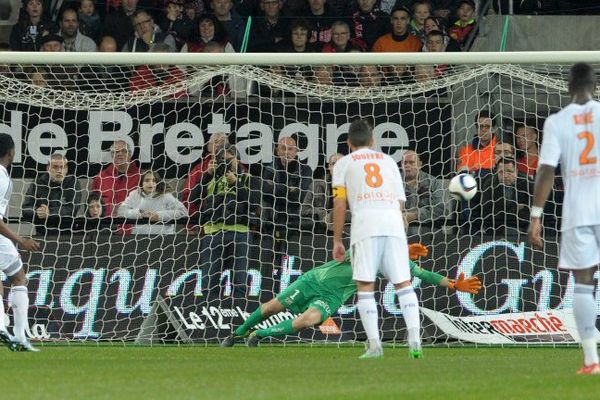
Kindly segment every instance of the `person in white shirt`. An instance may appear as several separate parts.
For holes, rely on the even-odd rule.
[[[39,243],[31,239],[24,238],[15,233],[4,223],[4,219],[7,215],[8,207],[12,191],[12,182],[7,169],[13,161],[15,154],[15,144],[11,136],[0,132],[0,269],[9,279],[11,283],[10,295],[14,317],[13,338],[7,333],[5,323],[5,313],[3,295],[3,286],[0,284],[0,343],[5,344],[11,351],[39,351],[30,344],[26,337],[26,329],[28,329],[28,315],[29,301],[26,276],[23,267],[23,263],[15,244],[28,251],[39,251]]]
[[[584,354],[584,364],[577,374],[600,374],[600,367],[597,347],[596,330],[597,311],[594,296],[595,285],[594,275],[600,262],[600,103],[592,99],[596,86],[595,72],[589,64],[577,63],[571,68],[569,80],[569,91],[573,102],[547,119],[544,126],[543,140],[535,183],[533,204],[530,215],[529,241],[536,248],[544,248],[541,235],[543,207],[553,186],[556,166],[560,163],[565,185],[565,194],[562,219],[559,262],[559,268],[571,271],[574,275],[575,283],[573,299],[573,312]]]
[[[161,235],[176,234],[176,224],[167,224],[165,223],[187,216],[187,212],[184,204],[172,195],[168,186],[161,178],[159,174],[153,171],[147,171],[141,175],[140,182],[140,187],[130,192],[126,199],[118,208],[118,215],[124,217],[132,219],[145,218],[154,223],[140,224],[135,225],[132,230],[132,234]]]
[[[396,162],[389,156],[371,148],[374,144],[371,127],[365,120],[358,120],[351,123],[348,135],[348,143],[351,153],[338,161],[334,167],[332,181],[334,200],[333,221],[334,237],[333,258],[338,261],[344,261],[345,249],[341,241],[347,202],[352,213],[351,237],[353,277],[357,284],[358,298],[357,307],[369,342],[367,351],[361,358],[376,358],[384,356],[378,329],[378,313],[374,295],[376,274],[380,272],[395,286],[408,332],[409,355],[413,358],[421,358],[420,321],[417,297],[411,285],[407,242],[402,211],[406,199],[402,179]]]
[[[91,38],[82,34],[79,30],[79,22],[77,10],[73,8],[67,8],[62,11],[59,23],[60,27],[60,34],[63,38],[65,51],[70,52],[96,52],[96,44]]]

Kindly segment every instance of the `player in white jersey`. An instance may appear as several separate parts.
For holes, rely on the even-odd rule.
[[[19,245],[23,250],[34,251],[39,249],[39,244],[34,240],[24,238],[16,234],[4,223],[3,219],[7,212],[12,189],[12,182],[6,168],[11,164],[15,154],[15,145],[11,136],[0,132],[0,269],[9,277],[11,284],[11,290],[9,299],[11,299],[14,317],[13,338],[8,335],[5,324],[5,314],[2,285],[0,282],[0,341],[9,347],[13,351],[38,351],[28,341],[25,334],[28,321],[28,312],[29,302],[27,286],[27,281],[20,256],[15,244]]]
[[[403,205],[406,199],[402,179],[396,162],[390,157],[371,148],[374,144],[370,125],[363,120],[353,121],[349,128],[348,143],[351,153],[338,161],[333,170],[334,218],[334,242],[333,255],[336,261],[343,261],[345,249],[341,240],[347,203],[352,213],[351,236],[353,278],[356,282],[358,299],[357,306],[362,323],[368,338],[367,352],[360,358],[377,358],[383,355],[378,326],[378,313],[374,295],[376,275],[379,271],[395,286],[408,332],[408,341],[411,357],[418,358],[422,356],[420,336],[420,321],[417,297],[411,285],[407,242],[402,213]]]
[[[600,261],[600,103],[592,99],[596,84],[594,71],[590,65],[583,63],[577,63],[570,69],[569,90],[573,102],[546,120],[544,127],[544,133],[536,179],[529,231],[529,240],[534,247],[543,248],[541,233],[541,217],[544,204],[553,186],[555,168],[560,162],[565,188],[565,197],[561,230],[559,268],[570,270],[574,274],[575,284],[573,303],[573,311],[584,354],[584,365],[577,373],[582,374],[600,374],[600,369],[596,339],[596,324],[597,313],[594,298],[594,274]]]

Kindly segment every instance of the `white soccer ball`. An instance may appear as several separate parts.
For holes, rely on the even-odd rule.
[[[462,173],[455,176],[450,181],[448,189],[453,199],[459,200],[463,200],[467,201],[472,199],[477,192],[477,183],[474,177],[467,173]]]

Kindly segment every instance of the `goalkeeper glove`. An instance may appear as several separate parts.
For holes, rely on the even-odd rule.
[[[415,244],[411,244],[408,246],[409,252],[409,257],[411,260],[415,260],[419,258],[420,257],[424,257],[428,255],[428,248],[422,244],[420,243],[413,243]]]
[[[482,286],[480,280],[475,275],[467,279],[464,278],[464,273],[461,273],[456,281],[451,279],[448,287],[451,289],[463,292],[467,292],[473,294],[477,294]]]

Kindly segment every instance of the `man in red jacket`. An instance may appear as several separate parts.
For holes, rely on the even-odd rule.
[[[132,151],[126,142],[121,140],[116,140],[111,147],[111,153],[113,157],[113,162],[102,170],[98,175],[94,177],[92,184],[92,191],[100,193],[105,207],[106,215],[111,215],[113,209],[125,200],[129,192],[138,187],[140,178],[140,170],[137,164],[131,161]]]

